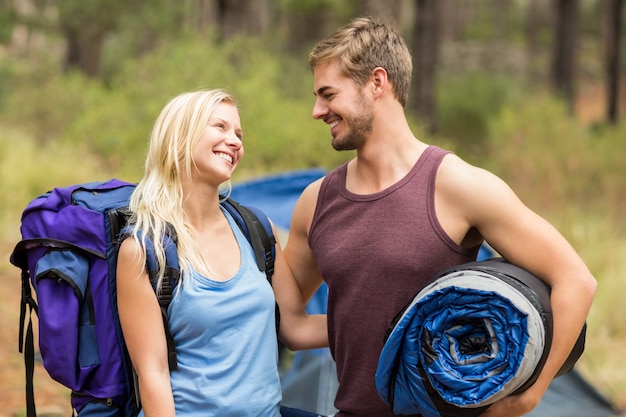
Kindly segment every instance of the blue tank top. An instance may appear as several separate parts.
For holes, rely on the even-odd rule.
[[[320,271],[328,287],[328,321],[330,348],[337,365],[339,385],[334,406],[341,411],[336,416],[392,416],[390,408],[379,398],[375,385],[375,372],[387,329],[394,317],[437,272],[475,259],[479,248],[467,250],[456,244],[443,230],[435,214],[434,195],[436,174],[442,160],[448,152],[431,145],[423,153],[412,169],[401,180],[384,190],[370,195],[359,195],[349,192],[345,186],[347,168],[345,164],[328,174],[321,185],[309,235],[309,243]]]
[[[279,416],[279,407],[282,396],[278,371],[278,352],[274,316],[275,300],[273,292],[264,273],[259,270],[255,262],[252,248],[230,215],[224,211],[238,242],[242,256],[240,269],[228,281],[215,281],[196,272],[191,273],[173,299],[168,311],[171,329],[177,350],[178,369],[171,372],[171,381],[177,416]]]

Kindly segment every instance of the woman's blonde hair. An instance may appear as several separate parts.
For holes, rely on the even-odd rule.
[[[402,106],[406,106],[408,98],[412,72],[412,60],[411,55],[403,39],[397,31],[376,19],[363,17],[357,18],[319,42],[312,50],[309,55],[309,66],[313,71],[318,65],[337,59],[343,72],[355,82],[359,87],[363,87],[376,67],[382,67],[387,71],[388,77],[394,89],[395,96]]]
[[[159,267],[157,288],[161,289],[165,268],[165,253],[162,236],[167,231],[176,233],[178,256],[182,278],[192,265],[197,264],[192,228],[183,210],[183,178],[190,178],[193,167],[193,151],[201,136],[212,114],[220,103],[226,102],[236,106],[235,97],[220,88],[183,93],[172,99],[163,109],[156,120],[150,138],[145,165],[144,174],[131,198],[130,209],[133,214],[131,221],[134,225],[132,235],[145,249],[147,237],[152,240]]]

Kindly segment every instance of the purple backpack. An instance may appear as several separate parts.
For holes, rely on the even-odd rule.
[[[134,376],[120,327],[116,297],[116,272],[118,239],[130,215],[128,208],[130,197],[137,185],[114,179],[105,182],[95,182],[54,189],[34,199],[23,212],[21,230],[22,240],[15,246],[10,262],[22,270],[22,290],[19,350],[25,356],[27,417],[36,417],[33,383],[35,361],[32,313],[37,314],[39,326],[39,348],[45,369],[53,379],[71,389],[71,404],[80,417],[133,417],[139,412],[140,404],[134,386]],[[269,219],[257,209],[240,205],[232,199],[226,199],[221,204],[233,217],[253,248],[259,269],[265,272],[270,285],[274,267],[275,240]],[[174,245],[166,245],[166,269],[168,276],[169,291],[162,291],[159,296],[167,339],[170,369],[176,368],[176,352],[167,319],[167,309],[178,275],[178,261],[174,237],[163,236],[164,242],[173,241]],[[154,284],[158,267],[155,255],[148,239],[146,268]],[[278,331],[279,314],[276,310],[276,327]],[[35,291],[36,301],[30,289]],[[28,322],[25,330],[27,312]]]
[[[126,351],[119,323],[116,304],[115,273],[117,252],[116,239],[127,218],[129,199],[136,185],[116,180],[103,183],[90,183],[55,189],[31,201],[22,214],[21,238],[11,256],[11,262],[22,269],[22,296],[20,324],[20,352],[24,352],[26,368],[26,404],[28,417],[36,415],[33,390],[34,352],[32,321],[32,312],[37,313],[39,326],[39,347],[44,367],[52,378],[72,390],[72,407],[81,415],[131,416],[136,413],[133,409],[132,370]],[[25,336],[24,329],[27,311],[29,316]],[[31,293],[31,283],[36,295],[36,302]]]

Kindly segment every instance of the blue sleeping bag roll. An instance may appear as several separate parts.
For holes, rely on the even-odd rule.
[[[461,265],[440,273],[427,284],[395,318],[388,330],[376,373],[376,386],[380,396],[398,415],[419,414],[425,417],[478,417],[494,402],[509,395],[522,392],[535,382],[546,361],[552,341],[552,316],[549,287],[531,273],[500,258],[494,258]],[[572,369],[584,350],[586,328],[583,328],[576,345],[558,375],[562,375]]]

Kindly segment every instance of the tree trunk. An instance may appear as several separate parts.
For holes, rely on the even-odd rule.
[[[576,57],[579,20],[579,0],[556,0],[556,35],[554,44],[554,48],[552,72],[552,81],[555,89],[567,102],[570,112],[574,111],[575,87],[575,80],[577,61]]]
[[[185,4],[187,12],[184,18],[185,24],[200,33],[205,33],[213,28],[218,27],[218,21],[217,17],[218,11],[218,6],[215,0],[186,0]]]
[[[621,58],[620,54],[621,48],[621,21],[623,0],[608,0],[606,10],[606,29],[606,57],[607,91],[607,121],[613,125],[617,125],[619,116],[620,78],[620,66]]]
[[[361,16],[369,16],[376,17],[385,23],[399,30],[402,10],[402,2],[395,0],[362,0],[357,3],[357,14]]]
[[[329,7],[320,2],[319,4],[313,4],[309,2],[299,3],[291,2],[289,7],[283,7],[278,9],[278,23],[284,30],[286,34],[286,47],[289,52],[294,55],[307,54],[309,47],[319,41],[346,22],[340,20],[335,8]]]
[[[64,66],[66,70],[71,69],[77,69],[92,77],[99,77],[101,70],[101,60],[105,37],[109,33],[114,31],[117,27],[121,14],[133,9],[126,9],[124,0],[91,0],[87,2],[80,0],[63,0],[58,3],[58,24],[61,32],[64,36],[66,41],[66,54]],[[136,1],[128,4],[141,4]]]
[[[269,4],[267,0],[217,0],[219,32],[221,40],[225,40],[238,35],[244,35],[255,36],[263,34],[269,26],[270,17],[269,8]]]
[[[414,78],[412,90],[413,95],[412,106],[419,116],[426,124],[427,132],[433,134],[436,130],[436,107],[435,98],[437,69],[438,65],[439,45],[440,2],[444,0],[416,0],[416,23],[414,29],[412,42],[414,51],[413,56]]]
[[[529,0],[525,22],[525,32],[526,46],[528,65],[528,76],[531,82],[535,82],[539,78],[538,63],[538,57],[540,52],[539,35],[542,27],[540,17],[540,0]]]
[[[492,39],[497,43],[504,43],[506,38],[509,25],[507,19],[508,14],[508,10],[510,6],[510,0],[492,0],[492,11],[493,33]]]
[[[101,69],[101,58],[103,49],[105,33],[101,32],[90,33],[86,32],[81,33],[71,29],[66,28],[64,32],[66,40],[66,55],[64,67],[66,71],[72,69],[78,69],[89,77],[96,78],[100,75]]]

